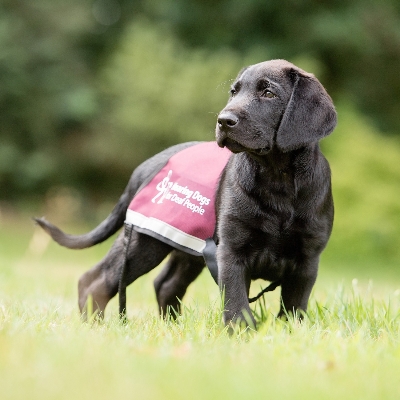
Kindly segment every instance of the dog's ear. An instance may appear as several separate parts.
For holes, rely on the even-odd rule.
[[[280,124],[277,134],[277,145],[283,151],[290,151],[301,147],[307,144],[318,140],[330,134],[337,124],[337,115],[332,100],[320,82],[311,74],[305,74],[299,71],[291,70],[289,74],[294,83],[293,90]]]

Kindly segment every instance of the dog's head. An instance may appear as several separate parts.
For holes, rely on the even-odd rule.
[[[272,60],[250,66],[242,70],[231,87],[230,98],[227,105],[219,114],[216,130],[216,139],[220,147],[225,146],[235,153],[246,151],[261,156],[267,154],[274,145],[282,151],[286,152],[299,148],[316,141],[330,134],[336,126],[337,120],[336,112],[331,99],[319,81],[312,75],[284,60]]]

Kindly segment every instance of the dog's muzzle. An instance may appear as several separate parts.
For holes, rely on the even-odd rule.
[[[266,154],[271,150],[271,146],[264,146],[264,147],[255,149],[245,146],[234,139],[230,135],[237,127],[239,123],[239,118],[233,113],[229,111],[224,111],[219,114],[217,122],[216,133],[216,138],[217,144],[221,147],[227,147],[231,152],[236,153],[245,152],[249,152],[259,156],[262,156]]]

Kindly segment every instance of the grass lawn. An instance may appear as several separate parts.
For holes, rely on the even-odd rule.
[[[258,333],[238,331],[230,338],[221,323],[221,311],[218,290],[206,270],[192,286],[184,299],[184,313],[176,322],[159,320],[152,283],[157,270],[130,286],[128,292],[128,325],[120,325],[117,316],[117,302],[114,298],[107,308],[105,322],[89,324],[81,322],[77,309],[77,278],[107,252],[111,241],[94,248],[81,251],[65,250],[51,243],[47,246],[44,238],[38,235],[32,247],[32,224],[3,218],[0,229],[0,399],[98,399],[120,398],[149,399],[239,399],[249,398],[310,399],[400,399],[400,313],[400,278],[395,265],[368,265],[368,261],[353,268],[342,260],[338,264],[332,256],[323,258],[320,273],[309,305],[309,316],[301,323],[294,321],[283,322],[273,318],[278,309],[279,290],[265,295],[264,301],[253,306],[260,325]],[[257,293],[261,284],[257,282],[252,286],[252,292]]]

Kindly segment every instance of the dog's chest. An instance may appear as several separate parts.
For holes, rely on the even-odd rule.
[[[249,228],[250,232],[249,243],[253,248],[257,249],[262,253],[259,257],[273,260],[274,261],[280,258],[293,258],[299,250],[299,245],[301,241],[301,234],[298,228],[298,216],[296,206],[297,200],[294,187],[290,187],[286,186],[285,190],[276,192],[273,191],[267,192],[259,202],[259,207],[254,216],[253,223]]]
[[[250,228],[248,239],[242,244],[246,251],[247,264],[252,273],[253,279],[261,278],[269,280],[275,280],[281,278],[288,268],[292,269],[298,260],[303,258],[305,241],[303,232],[297,227],[296,214],[294,208],[290,210],[287,208],[284,212],[272,213],[261,218],[258,226]]]
[[[232,217],[224,222],[229,226],[230,237],[229,241],[233,249],[239,253],[241,257],[245,257],[247,266],[252,272],[253,279],[259,278],[273,280],[281,278],[287,268],[292,268],[296,260],[302,257],[304,251],[305,237],[304,225],[306,221],[299,217],[299,209],[298,205],[301,201],[295,179],[292,174],[283,172],[279,174],[273,174],[265,176],[261,179],[255,178],[251,185],[247,181],[248,186],[244,188],[239,185],[231,198]]]
[[[238,190],[237,197],[242,200],[238,202],[241,206],[237,210],[238,214],[241,219],[251,221],[251,225],[261,235],[270,235],[278,237],[282,239],[290,233],[296,216],[298,200],[298,190],[294,175],[293,173],[288,172],[277,169],[269,170],[260,176],[260,174],[255,175],[253,182],[247,183],[247,187],[243,185]]]

